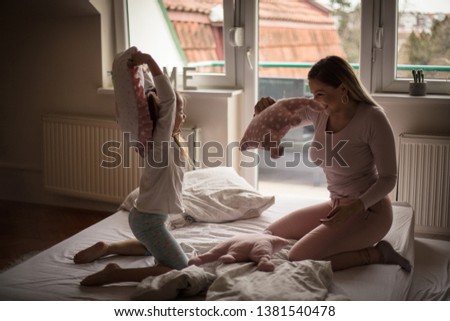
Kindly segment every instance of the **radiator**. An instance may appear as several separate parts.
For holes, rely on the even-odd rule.
[[[51,114],[43,116],[44,174],[44,185],[48,190],[65,195],[115,203],[120,203],[134,189],[139,185],[139,181],[143,168],[143,161],[129,144],[124,143],[123,134],[114,120],[90,117]],[[183,136],[189,135],[189,148],[193,143],[194,135],[198,130],[183,128]],[[189,151],[192,157],[194,151],[191,147]]]
[[[407,202],[412,205],[415,215],[415,231],[421,233],[441,234],[450,235],[450,137],[407,134],[401,134],[399,142],[399,169],[397,195],[397,200]]]

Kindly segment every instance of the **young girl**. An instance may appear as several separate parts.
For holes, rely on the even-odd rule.
[[[187,266],[187,257],[177,242],[170,233],[165,224],[169,213],[183,213],[182,194],[182,185],[185,159],[179,155],[186,155],[180,145],[180,127],[185,120],[184,107],[184,101],[180,95],[173,90],[169,80],[162,72],[159,66],[150,55],[138,51],[131,56],[129,63],[130,67],[146,64],[152,74],[156,92],[149,92],[148,101],[150,109],[159,113],[153,131],[153,140],[152,145],[147,146],[145,168],[140,181],[140,192],[134,206],[129,215],[129,224],[136,239],[132,239],[116,243],[99,242],[86,249],[81,251],[74,256],[74,262],[78,264],[91,262],[97,259],[111,254],[124,255],[153,255],[157,264],[153,266],[141,268],[122,269],[116,264],[110,263],[102,270],[85,278],[80,284],[89,286],[130,281],[139,282],[148,276],[154,276],[163,274],[173,269],[182,269]]]

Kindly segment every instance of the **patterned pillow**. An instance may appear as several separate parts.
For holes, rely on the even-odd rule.
[[[283,148],[280,144],[281,139],[285,136],[290,129],[301,124],[305,111],[305,107],[317,111],[323,111],[323,105],[311,99],[303,98],[287,98],[278,100],[272,105],[261,111],[255,109],[255,116],[251,121],[246,130],[240,142],[240,150],[243,151],[254,148],[259,148],[271,151],[271,157],[277,158],[283,155]]]
[[[146,92],[154,88],[153,82],[149,73],[145,71],[142,66],[129,67],[128,62],[133,53],[137,52],[137,47],[131,47],[125,51],[117,54],[113,62],[112,75],[116,105],[116,117],[119,125],[124,133],[129,133],[131,141],[135,143],[141,155],[144,147],[152,140],[153,126],[154,121],[150,114],[146,96]]]

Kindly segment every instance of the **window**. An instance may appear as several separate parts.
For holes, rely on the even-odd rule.
[[[354,8],[361,10],[361,40],[354,42],[353,48],[345,48],[351,62],[358,66],[361,77],[366,86],[373,92],[407,92],[409,81],[412,81],[411,69],[423,69],[428,85],[428,92],[436,94],[448,94],[450,90],[450,46],[447,40],[450,21],[450,2],[438,0],[350,0],[346,1],[330,0],[318,0],[313,2],[334,7],[350,4]],[[214,87],[219,88],[231,88],[236,87],[237,70],[242,49],[236,56],[236,49],[227,41],[229,29],[241,22],[255,21],[254,11],[242,11],[242,18],[239,14],[242,1],[221,0],[195,1],[208,6],[208,15],[197,14],[198,29],[201,21],[208,23],[209,44],[213,42],[216,47],[210,49],[210,54],[197,52],[197,57],[188,53],[194,47],[188,48],[187,39],[198,39],[202,37],[184,37],[182,32],[197,32],[192,28],[182,28],[183,19],[189,19],[181,12],[170,8],[171,0],[152,1],[148,0],[115,0],[115,5],[122,3],[127,14],[128,38],[126,44],[150,49],[154,52],[160,49],[162,58],[166,58],[172,64],[177,63],[176,68],[193,67],[189,72],[193,77],[191,84],[200,88]],[[254,26],[244,23],[246,36],[253,33],[247,30]],[[349,19],[348,26],[357,25],[357,20]],[[340,37],[354,36],[350,33],[342,33]],[[156,30],[157,36],[156,41],[152,38]],[[217,54],[213,55],[211,51],[217,50]],[[165,44],[164,39],[172,39]],[[192,11],[189,20],[192,24]],[[187,0],[183,5],[190,5]],[[170,22],[176,19],[177,23]]]
[[[270,96],[276,99],[311,95],[308,87],[307,75],[313,64],[327,55],[338,55],[346,58],[359,73],[360,23],[361,6],[359,0],[353,3],[337,1],[304,1],[276,2],[268,0],[259,0],[259,80],[258,97]],[[275,189],[279,190],[286,194],[299,194],[322,198],[326,197],[329,193],[326,187],[326,179],[322,169],[308,160],[308,150],[314,134],[314,126],[292,128],[282,140],[284,147],[284,156],[278,159],[270,159],[270,153],[263,151],[259,151],[258,182],[258,189],[264,193],[269,193]]]
[[[295,91],[299,88],[308,94],[308,83],[302,81],[310,65],[317,61],[317,57],[306,60],[286,55],[282,60],[273,61],[269,56],[274,52],[279,54],[284,53],[276,46],[270,47],[272,40],[263,38],[265,34],[257,35],[262,29],[270,27],[270,17],[260,22],[259,9],[260,0],[115,0],[113,4],[122,3],[125,9],[123,14],[128,20],[123,25],[129,28],[123,28],[124,39],[129,36],[125,46],[133,45],[154,52],[160,48],[162,58],[156,57],[158,61],[167,57],[168,63],[161,65],[169,67],[177,60],[177,68],[194,67],[196,71],[188,71],[193,78],[188,84],[200,88],[245,88],[243,103],[245,110],[241,116],[242,127],[251,119],[252,108],[259,94],[257,84],[257,78],[273,76],[298,79],[281,91],[270,81],[265,84],[260,79],[260,91],[265,85],[267,90],[278,90],[277,94],[283,96],[290,95],[289,90]],[[409,83],[412,79],[411,69],[423,69],[428,85],[428,94],[450,94],[450,53],[448,37],[450,2],[440,0],[345,0],[271,1],[264,1],[276,7],[268,13],[277,13],[276,6],[291,6],[293,12],[299,12],[299,6],[305,3],[309,5],[325,5],[342,11],[343,16],[334,19],[348,19],[346,29],[339,31],[339,39],[346,39],[347,47],[343,47],[346,57],[358,72],[365,86],[372,92],[408,93]],[[209,14],[201,19],[209,19],[211,35],[218,46],[223,45],[223,55],[217,55],[213,60],[210,55],[199,59],[190,59],[187,53],[188,47],[181,32],[193,32],[194,28],[184,29],[170,21],[176,18],[176,6],[168,10],[168,4],[178,4],[182,7],[194,4],[207,5]],[[431,42],[430,38],[442,40],[436,50],[422,55],[424,59],[411,59],[411,48],[414,41],[414,37]],[[240,26],[244,28],[244,45],[240,47],[233,47],[228,40],[230,28]],[[435,8],[432,15],[425,14],[426,10],[418,6],[426,2],[427,9]],[[424,27],[413,35],[408,31],[417,24]],[[283,68],[286,74],[282,75],[271,74],[275,68]],[[249,181],[256,183],[257,174],[244,175]],[[338,48],[325,53],[314,49],[310,49],[324,54],[340,54]],[[303,76],[293,73],[295,67],[305,74]],[[296,23],[291,21],[283,21],[284,25]],[[259,50],[267,44],[264,53]],[[159,11],[157,20],[153,15]],[[421,45],[428,49],[432,46]],[[431,5],[437,3],[437,8]],[[440,32],[446,33],[440,37]],[[440,52],[439,57],[434,52]]]
[[[387,0],[373,0],[375,1],[364,1],[362,5],[367,5],[372,2],[373,10],[366,10],[366,15],[370,15],[373,11],[373,29],[366,24],[366,28],[371,28],[372,43],[370,56],[374,60],[372,73],[370,77],[372,92],[408,92],[409,81],[413,81],[412,70],[423,70],[424,77],[427,82],[427,92],[431,94],[450,94],[450,45],[447,38],[450,30],[450,3],[443,1],[399,0],[395,1]]]
[[[234,1],[222,0],[199,1],[193,2],[186,1],[180,4],[170,0],[134,0],[130,1],[120,0],[125,5],[127,38],[124,47],[135,46],[141,50],[152,53],[161,66],[165,67],[170,76],[176,66],[178,76],[177,83],[181,82],[180,74],[184,72],[189,75],[189,83],[185,89],[204,88],[232,88],[236,86],[235,63],[235,49],[228,41],[224,41],[224,30],[229,30],[234,25]]]

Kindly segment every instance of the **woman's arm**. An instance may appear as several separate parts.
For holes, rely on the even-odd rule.
[[[396,155],[395,140],[392,128],[384,112],[377,109],[371,118],[369,144],[374,160],[375,165],[378,173],[378,179],[360,198],[364,205],[365,210],[370,207],[382,199],[392,191],[395,186],[397,179],[397,170]]]

